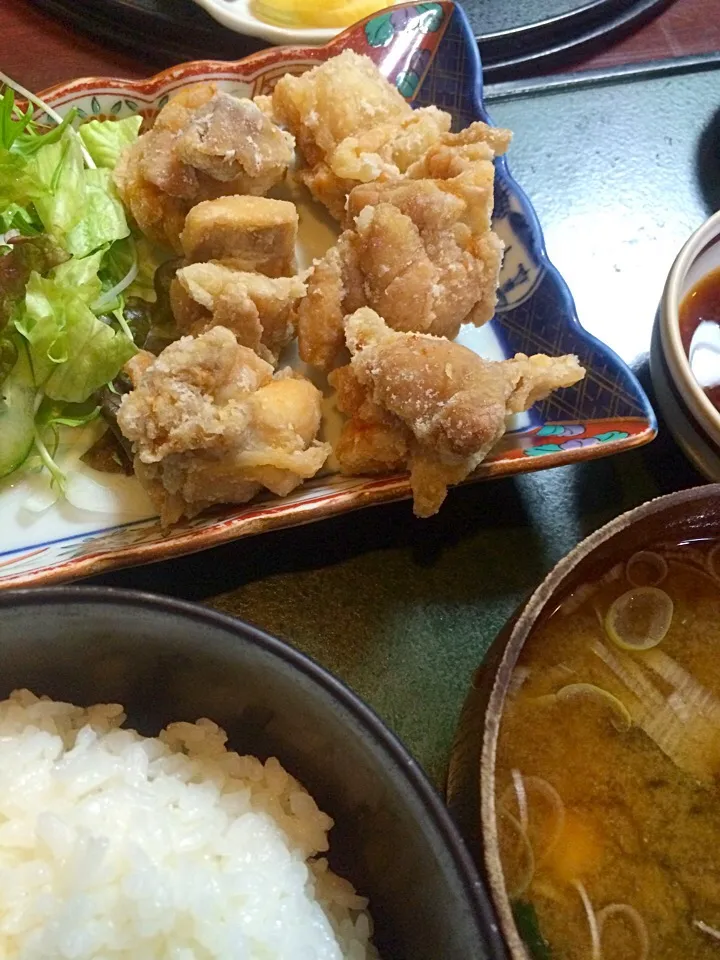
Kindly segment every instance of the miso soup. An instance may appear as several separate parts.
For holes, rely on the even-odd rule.
[[[497,761],[497,817],[501,862],[518,929],[532,957],[568,960],[719,960],[720,952],[720,542],[698,541],[680,545],[660,545],[626,559],[563,599],[556,610],[531,633],[515,669],[500,728]]]

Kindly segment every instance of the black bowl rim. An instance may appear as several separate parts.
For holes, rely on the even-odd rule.
[[[24,588],[0,592],[0,616],[4,609],[62,603],[89,604],[103,601],[156,610],[219,627],[264,650],[272,656],[286,662],[322,688],[333,698],[340,702],[350,714],[378,743],[399,774],[421,803],[424,813],[434,825],[450,856],[480,934],[486,939],[491,958],[504,955],[501,937],[489,894],[485,889],[471,856],[450,814],[428,777],[400,740],[384,723],[375,711],[338,678],[312,658],[284,641],[245,621],[189,601],[154,594],[150,592],[111,587],[66,585],[40,588]]]

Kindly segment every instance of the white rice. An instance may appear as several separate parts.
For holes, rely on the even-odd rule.
[[[226,750],[226,733],[209,720],[172,724],[155,739],[119,727],[125,718],[121,705],[97,705],[86,710],[18,691],[0,705],[0,958],[32,960],[43,958],[165,960],[369,960],[378,956],[370,942],[371,922],[364,901],[316,855],[328,850],[327,834],[333,823],[302,786],[273,758],[265,762]]]

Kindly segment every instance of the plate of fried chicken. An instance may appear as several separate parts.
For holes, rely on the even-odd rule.
[[[105,481],[97,459],[84,461],[85,482],[110,492],[94,513],[76,502],[55,504],[29,522],[22,512],[22,481],[0,492],[0,509],[10,541],[0,547],[0,586],[52,582],[205,548],[235,538],[408,496],[419,518],[437,514],[452,485],[614,453],[653,438],[654,415],[636,379],[615,355],[581,328],[565,283],[547,259],[537,218],[506,165],[512,133],[494,126],[483,109],[480,65],[473,35],[460,8],[445,3],[395,5],[392,19],[380,12],[320,48],[275,48],[235,63],[198,62],[174,68],[147,81],[83,80],[55,88],[43,96],[61,116],[75,106],[81,120],[143,115],[142,134],[123,152],[113,172],[114,186],[141,241],[160,251],[153,320],[138,351],[101,401],[114,458],[124,466]]]

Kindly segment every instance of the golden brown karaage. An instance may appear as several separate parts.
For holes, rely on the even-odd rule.
[[[299,76],[287,75],[279,80],[273,92],[272,112],[295,136],[306,165],[298,171],[298,177],[338,220],[343,219],[346,196],[357,183],[382,178],[399,176],[450,128],[451,116],[433,106],[413,110],[395,88],[385,79],[371,60],[346,49],[342,54],[324,62]]]
[[[159,113],[153,126],[122,154],[114,172],[114,179],[123,202],[142,231],[153,240],[180,252],[179,236],[186,214],[195,203],[220,196],[239,194],[262,195],[283,178],[294,156],[294,138],[282,130],[250,100],[237,98],[217,90],[214,84],[198,84],[173,98]]]
[[[582,379],[585,372],[575,357],[520,356],[501,362],[487,361],[463,346],[438,337],[395,332],[373,311],[364,307],[347,319],[345,327],[348,346],[352,355],[351,364],[330,374],[340,410],[349,416],[335,451],[342,472],[349,474],[379,473],[409,467],[416,515],[426,517],[436,513],[445,498],[448,486],[466,478],[482,461],[505,433],[507,415],[520,412],[559,387],[568,387]]]
[[[191,209],[186,218],[180,240],[185,257],[189,262],[232,259],[243,269],[262,273],[273,277],[294,275],[296,268],[295,251],[298,227],[298,215],[296,207],[288,201],[252,196],[230,196],[199,203]]]
[[[345,345],[343,317],[364,305],[378,311],[393,329],[455,338],[463,322],[480,325],[493,317],[503,245],[491,228],[493,196],[493,166],[491,160],[476,160],[450,179],[399,179],[357,186],[348,197],[347,219],[350,224],[327,255],[315,264],[308,278],[308,296],[297,305],[297,320],[300,354],[305,361],[326,371],[341,362]]]
[[[179,269],[170,287],[170,302],[180,334],[198,335],[218,325],[231,330],[240,344],[251,349],[268,362],[275,364],[281,351],[293,338],[295,333],[291,315],[295,303],[305,293],[306,287],[299,277],[283,277],[274,279],[237,268],[232,262],[211,261],[206,263],[194,263]]]
[[[167,347],[158,358],[129,367],[129,374],[134,377],[134,389],[122,399],[117,418],[122,434],[133,443],[135,473],[160,511],[163,525],[195,515],[215,503],[245,503],[265,488],[282,497],[319,471],[330,453],[330,446],[317,441],[321,418],[321,394],[309,381],[287,369],[274,373],[272,366],[249,349],[238,344],[232,332],[219,326],[196,338],[184,337]]]

